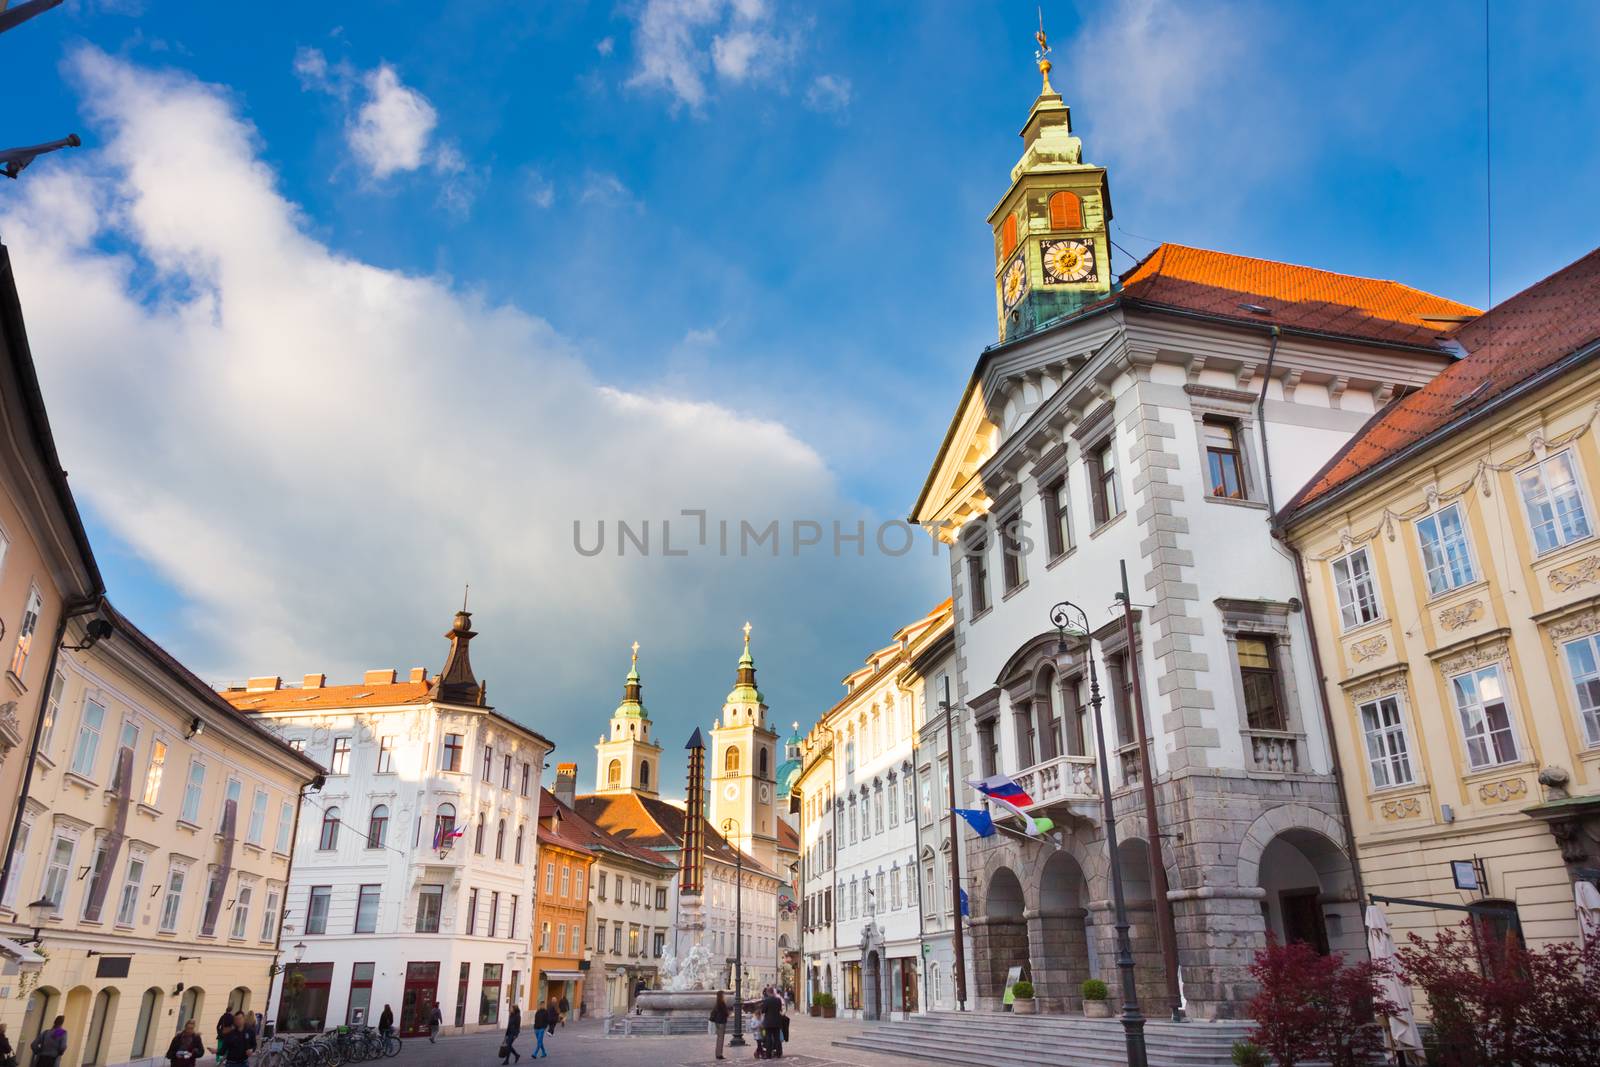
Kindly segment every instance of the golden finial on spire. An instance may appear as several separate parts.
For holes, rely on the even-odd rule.
[[[632,664],[636,669],[638,657],[638,652],[641,645],[635,640],[632,645]]]
[[[742,628],[744,636],[744,644],[747,650],[748,649],[752,627],[751,622],[747,621]]]
[[[1048,57],[1051,51],[1043,25],[1042,16],[1042,6],[1038,9],[1039,21],[1039,28],[1035,36],[1038,46],[1036,53],[1036,58],[1039,71],[1042,77],[1042,95],[1055,95],[1055,91],[1051,85],[1049,75],[1053,65]]]

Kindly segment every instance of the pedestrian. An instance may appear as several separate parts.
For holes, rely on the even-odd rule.
[[[378,1026],[380,1033],[385,1037],[389,1036],[394,1027],[394,1017],[391,1006],[386,1003],[380,1015]]]
[[[438,1003],[434,1003],[429,1014],[428,1021],[429,1039],[430,1043],[436,1043],[436,1038],[442,1026],[442,1012]]]
[[[166,1058],[173,1067],[194,1067],[205,1054],[204,1042],[199,1036],[192,1018],[185,1021],[183,1028],[173,1038],[166,1053]]]
[[[246,1030],[244,1014],[240,1012],[231,1020],[231,1024],[223,1033],[218,1044],[218,1052],[226,1067],[245,1067],[255,1046],[253,1036]]]
[[[530,1058],[548,1057],[548,1053],[544,1047],[544,1040],[549,1027],[549,1011],[547,1007],[542,1006],[536,1010],[534,1018],[534,1025],[536,1041],[536,1046]]]
[[[521,1026],[521,1018],[520,1007],[514,1004],[511,1008],[501,1050],[502,1056],[502,1064],[509,1064],[514,1057],[519,1063],[521,1058],[514,1046],[515,1041],[520,1034]]]
[[[32,1067],[53,1067],[66,1052],[68,1036],[64,1024],[64,1015],[57,1015],[50,1029],[39,1034],[30,1045],[33,1056]]]
[[[782,1033],[784,1022],[783,1003],[775,994],[775,990],[770,986],[766,989],[760,1004],[762,1036],[765,1041],[770,1056],[781,1055],[782,1047]]]
[[[565,1021],[570,1011],[570,1003],[565,993],[563,993],[559,1002],[559,1014],[558,1024]]]
[[[710,1022],[715,1026],[716,1034],[716,1045],[715,1058],[719,1060],[724,1059],[724,1042],[727,1024],[730,1012],[724,993],[719,990],[716,996],[716,1001],[710,1013]]]
[[[0,1022],[0,1067],[17,1067],[17,1058],[7,1034],[7,1024]]]

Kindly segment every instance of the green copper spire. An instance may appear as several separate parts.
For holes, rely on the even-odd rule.
[[[764,699],[756,684],[754,661],[750,651],[750,640],[751,624],[747,621],[743,627],[744,639],[743,652],[739,660],[735,688],[729,693],[726,704],[764,704]]]
[[[642,703],[640,678],[637,667],[639,645],[637,641],[632,644],[632,661],[630,670],[626,678],[623,699],[614,716],[624,716],[648,720],[648,712]]]

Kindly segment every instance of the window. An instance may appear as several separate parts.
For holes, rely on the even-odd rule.
[[[986,563],[987,539],[980,534],[970,540],[965,555],[968,592],[973,617],[987,611],[989,605]]]
[[[630,896],[631,904],[636,907],[640,904],[640,893],[641,883],[636,879],[630,881]]]
[[[121,891],[115,920],[118,925],[132,926],[135,919],[146,861],[143,856],[134,855],[129,858]]]
[[[551,924],[548,922],[542,922],[540,928],[539,947],[541,952],[545,952],[549,951],[551,939]]]
[[[329,767],[329,773],[335,775],[345,775],[349,773],[350,751],[350,737],[335,737],[333,745],[332,755]]]
[[[476,935],[477,908],[479,891],[474,888],[469,891],[467,913],[465,927],[465,933],[469,935]]]
[[[242,793],[242,784],[238,778],[230,777],[226,781],[225,794],[225,803],[224,812],[226,812],[226,804],[232,803],[236,818]]]
[[[1459,504],[1451,504],[1415,522],[1431,596],[1436,596],[1466,585],[1476,580]]]
[[[1543,554],[1589,536],[1591,531],[1571,452],[1565,451],[1548,456],[1518,474],[1518,484],[1533,532],[1537,553]]]
[[[1242,683],[1248,728],[1252,730],[1282,731],[1287,729],[1287,717],[1282,700],[1276,643],[1272,637],[1240,635],[1235,639]]]
[[[104,705],[86,698],[70,768],[73,773],[86,777],[92,777],[106,711]]]
[[[22,678],[31,647],[31,643],[42,611],[42,598],[38,588],[33,588],[30,592],[22,619],[19,627],[17,640],[9,672],[19,679]]]
[[[621,783],[621,765],[620,761],[615,759],[609,762],[607,769],[607,787],[615,789],[620,787]]]
[[[523,762],[521,766],[521,774],[520,795],[527,798],[530,794],[531,780],[531,764],[527,762]]]
[[[1588,636],[1564,645],[1587,744],[1591,746],[1600,746],[1600,636]]]
[[[978,735],[980,762],[983,775],[987,777],[998,773],[999,750],[996,734],[996,719],[990,718],[979,723],[977,729]]]
[[[486,963],[482,969],[483,975],[482,979],[479,1018],[480,1025],[496,1024],[499,1017],[502,965]]]
[[[181,908],[187,872],[187,867],[173,863],[169,868],[166,880],[165,891],[158,929],[164,933],[172,933],[176,931]]]
[[[558,924],[556,928],[556,952],[561,955],[566,953],[566,924]]]
[[[663,886],[655,889],[655,906],[657,910],[666,910],[666,890]]]
[[[251,810],[247,826],[246,842],[258,846],[264,844],[265,823],[268,805],[268,796],[265,790],[258,788],[253,793]]]
[[[495,858],[499,860],[503,859],[503,855],[506,835],[506,822],[503,818],[499,820],[498,824],[495,848]]]
[[[318,850],[328,851],[336,848],[340,821],[340,809],[336,807],[329,807],[324,811],[321,825]]]
[[[1115,471],[1115,455],[1113,442],[1109,437],[1088,452],[1087,459],[1093,514],[1096,526],[1102,525],[1122,513]]]
[[[1002,257],[1009,256],[1018,245],[1018,226],[1016,214],[1009,214],[1001,226]]]
[[[331,885],[311,886],[310,891],[305,929],[306,934],[325,934],[331,895]]]
[[[286,855],[289,851],[294,825],[294,808],[289,802],[282,802],[280,805],[274,850],[278,853]]]
[[[1024,546],[1021,534],[1021,521],[1019,516],[1014,515],[1001,523],[1001,539],[1004,587],[1007,594],[1019,587],[1024,581],[1023,557]]]
[[[1398,697],[1386,696],[1359,707],[1374,789],[1413,783],[1414,777],[1410,760],[1407,740],[1402,723]]]
[[[30,821],[25,820],[18,826],[18,836],[13,853],[13,866],[7,881],[3,896],[0,901],[5,907],[16,911],[16,902],[20,892],[19,887],[22,881],[28,849],[33,827]]]
[[[915,800],[914,793],[914,780],[907,776],[903,781],[903,819],[908,822],[913,821]]]
[[[301,737],[287,740],[288,747],[294,752],[301,753],[305,752],[305,740]]]
[[[597,886],[597,896],[600,901],[607,901],[607,896],[608,874],[602,870],[599,875]]]
[[[491,746],[485,745],[483,749],[483,759],[481,777],[482,781],[487,783],[492,782],[493,758],[493,750]]]
[[[419,889],[416,931],[423,933],[439,933],[444,889],[443,884],[424,884]]]
[[[75,850],[75,839],[65,836],[58,836],[53,839],[41,891],[41,897],[50,900],[57,915],[61,912]]]
[[[465,1023],[471,962],[463,962],[460,966],[455,1015],[455,1024],[458,1028]]]
[[[1058,558],[1074,547],[1071,528],[1066,479],[1064,475],[1041,489],[1041,499],[1044,515],[1048,550],[1051,559]]]
[[[347,1002],[346,1026],[359,1026],[373,1021],[370,1016],[372,987],[375,970],[375,964],[371,962],[357,962],[352,965],[350,990]]]
[[[485,835],[485,817],[481,812],[477,822],[474,834],[474,850],[476,855],[482,855],[484,851]]]
[[[1207,416],[1201,421],[1206,451],[1210,496],[1243,500],[1246,496],[1240,451],[1237,437],[1238,423],[1232,420]]]
[[[448,772],[459,772],[461,768],[463,748],[463,738],[461,734],[447,733],[444,738],[444,744],[441,754],[441,770]]]
[[[1514,761],[1517,757],[1517,747],[1511,724],[1500,667],[1492,665],[1452,678],[1452,687],[1467,747],[1469,762],[1474,769]]]
[[[1340,606],[1342,625],[1347,630],[1379,619],[1381,615],[1368,549],[1363,547],[1333,561],[1332,569]]]
[[[441,849],[450,847],[455,835],[455,809],[453,805],[448,803],[444,803],[439,806],[436,816],[434,838],[434,847]]]
[[[516,940],[517,935],[517,925],[520,897],[514,893],[511,898],[508,920],[508,939]],[[574,927],[574,937],[577,937],[577,929]]]
[[[650,766],[648,762],[641,760],[639,767],[639,784],[643,787],[648,788],[650,784]]]
[[[167,750],[165,742],[158,739],[153,742],[141,799],[142,803],[149,807],[157,807]]]
[[[561,897],[568,897],[570,894],[570,867],[564,865],[561,869],[560,876],[560,893]]]
[[[553,863],[547,861],[545,869],[545,882],[544,891],[547,896],[554,894],[554,867]]]
[[[209,871],[202,907],[201,936],[209,937],[214,936],[214,926],[224,887],[226,874],[221,868],[214,867]]]
[[[1082,229],[1082,210],[1080,198],[1072,192],[1063,190],[1053,193],[1049,199],[1050,226],[1053,230]]]
[[[386,736],[379,739],[379,747],[376,772],[380,774],[394,773],[394,750],[395,738],[391,736]]]
[[[503,756],[502,788],[507,790],[511,789],[512,779],[513,760],[509,753]]]
[[[514,849],[514,862],[519,865],[523,863],[523,850],[525,831],[525,826],[519,824],[516,835]]]
[[[379,849],[385,847],[387,836],[387,826],[389,819],[389,811],[386,805],[375,805],[370,814],[366,848],[371,849]]]
[[[652,948],[652,957],[659,959],[664,956],[665,942],[665,935],[664,931],[657,930],[653,935]]]
[[[607,943],[606,938],[607,923],[602,919],[597,922],[597,928],[596,951],[602,954],[606,952]]]
[[[243,940],[247,934],[250,909],[253,895],[253,887],[246,885],[239,887],[236,899],[234,903],[232,923],[230,930],[230,939]]]
[[[121,752],[125,749],[129,752],[129,765],[131,774],[131,761],[137,747],[140,730],[137,724],[125,718],[119,737],[118,747],[113,756],[112,780],[111,789],[116,792],[122,784],[121,776],[122,770]]]
[[[45,752],[52,742],[55,725],[58,719],[66,682],[65,673],[58,669],[55,673],[48,693],[44,719],[41,730],[40,751]]]
[[[206,766],[197,760],[192,760],[190,766],[180,815],[180,819],[191,824],[198,825],[203,797],[203,791],[206,772]]]
[[[271,888],[267,894],[260,936],[261,941],[275,941],[278,935],[280,891]]]
[[[376,930],[381,892],[381,884],[364,884],[359,887],[354,927],[354,933],[374,933]]]

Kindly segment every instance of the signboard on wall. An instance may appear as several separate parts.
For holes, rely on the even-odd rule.
[[[1009,969],[1003,995],[1003,1010],[1009,1011],[1013,1010],[1014,996],[1014,987],[1021,979],[1022,965],[1014,965]]]

